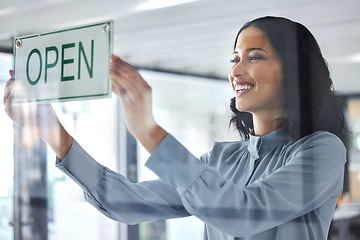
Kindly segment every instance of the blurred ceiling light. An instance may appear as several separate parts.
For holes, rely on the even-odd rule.
[[[144,11],[158,9],[169,7],[173,7],[174,6],[188,3],[197,1],[199,0],[148,0],[141,4],[136,7],[136,10],[140,11]]]
[[[9,7],[1,9],[0,10],[0,16],[10,15],[11,14],[16,12],[16,8],[14,7]]]
[[[356,53],[356,54],[349,55],[344,57],[334,58],[330,58],[327,60],[331,63],[338,64],[356,64],[360,63],[360,53]]]
[[[358,53],[354,55],[349,58],[350,61],[354,63],[360,63],[360,53]]]

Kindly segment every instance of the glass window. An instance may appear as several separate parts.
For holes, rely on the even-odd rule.
[[[59,240],[68,239],[89,239],[93,240],[106,239],[117,239],[118,224],[112,220],[99,213],[95,208],[85,201],[82,190],[76,183],[55,167],[55,155],[50,148],[48,154],[48,198],[49,218],[48,222],[49,234],[49,239]],[[52,104],[61,121],[66,129],[79,143],[89,154],[101,164],[113,170],[117,169],[117,119],[116,113],[117,99],[115,97],[108,99],[69,102]]]
[[[21,154],[20,160],[16,161],[22,171],[18,173],[17,178],[21,205],[19,205],[22,230],[20,234],[24,236],[47,234],[48,239],[56,240],[73,239],[119,239],[119,224],[102,215],[93,207],[84,200],[82,189],[68,177],[55,167],[56,156],[50,148],[42,144],[37,144],[33,137],[21,132],[20,137],[14,142],[19,142],[17,149]],[[153,88],[153,95],[154,115],[159,124],[169,131],[198,157],[210,150],[214,141],[228,140],[237,138],[237,134],[227,129],[229,112],[228,108],[231,92],[227,81],[223,81],[187,76],[146,71],[140,72]],[[118,97],[114,96],[112,98],[95,100],[66,102],[52,104],[60,120],[66,129],[95,160],[111,169],[117,171],[122,163],[118,163],[117,157],[119,144],[118,139],[120,106]],[[14,231],[11,225],[13,214],[13,179],[14,175],[13,140],[14,133],[12,123],[3,111],[1,121],[2,134],[1,139],[2,145],[6,151],[1,151],[2,159],[7,159],[2,168],[0,191],[1,222],[0,239],[12,240]],[[139,235],[141,240],[156,240],[163,239],[170,240],[185,239],[194,237],[201,238],[203,234],[203,223],[195,217],[188,218],[144,223],[140,224]],[[138,181],[157,179],[156,175],[146,168],[144,164],[148,157],[147,152],[138,143]],[[6,59],[8,65],[2,73],[11,68],[11,56],[2,55],[2,59]],[[45,184],[37,185],[37,181],[43,178],[41,171],[46,173]],[[1,76],[2,89],[9,76]],[[26,150],[26,146],[36,146],[40,146],[38,150]],[[45,152],[45,162],[30,159],[41,159]],[[35,215],[35,212],[45,212],[45,216]],[[40,229],[45,229],[46,233],[40,233]],[[40,191],[39,186],[46,188]],[[46,204],[37,208],[40,203]],[[38,217],[46,222],[39,221]]]
[[[356,201],[360,201],[360,99],[352,99],[348,101],[348,120],[349,128],[351,135],[349,147],[349,187],[351,198]]]
[[[12,121],[7,117],[6,112],[2,110],[0,113],[0,156],[1,161],[0,174],[0,239],[7,240],[12,240],[14,236],[13,235],[13,198],[14,194],[13,192],[14,162],[13,153],[14,133],[12,125]],[[8,54],[0,53],[0,98],[3,99],[3,90],[6,82],[9,78],[8,70],[12,68],[12,55]]]
[[[163,73],[147,71],[141,71],[142,75],[152,87],[153,91],[153,105],[155,120],[164,128],[174,136],[197,157],[198,157],[210,150],[215,141],[232,140],[239,139],[238,133],[228,128],[230,112],[229,105],[232,94],[228,81],[209,79],[197,77]],[[204,223],[196,217],[183,218],[140,224],[140,240],[172,240],[195,239],[202,239],[204,227]],[[138,181],[144,181],[158,178],[154,173],[147,169],[144,165],[149,155],[146,150],[139,144],[138,149],[139,160],[138,169]]]

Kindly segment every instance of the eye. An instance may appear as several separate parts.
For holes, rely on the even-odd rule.
[[[230,63],[236,63],[240,62],[240,59],[230,59]]]
[[[249,58],[249,60],[253,61],[257,60],[261,60],[264,59],[262,56],[258,55],[251,55]]]

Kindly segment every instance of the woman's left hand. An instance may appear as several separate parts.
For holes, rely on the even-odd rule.
[[[147,150],[151,153],[167,134],[168,133],[164,130],[155,122],[152,111],[152,89],[137,71],[137,70],[115,55],[111,56],[112,61],[110,68],[110,72],[113,92],[120,96],[124,111],[126,124],[128,129],[136,139],[138,139]]]
[[[54,151],[59,158],[63,159],[66,155],[72,144],[72,138],[60,123],[55,112],[50,104],[41,104],[29,103],[13,104],[13,91],[15,86],[14,71],[10,70],[9,72],[11,77],[6,84],[4,90],[4,100],[5,110],[8,115],[13,121],[14,123],[30,133],[43,139]]]

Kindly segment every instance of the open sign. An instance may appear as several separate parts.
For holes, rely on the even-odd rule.
[[[111,95],[111,85],[109,73],[110,56],[112,49],[112,22],[104,22],[96,24],[54,32],[40,34],[24,37],[15,38],[14,43],[14,72],[15,76],[14,103],[29,102],[53,102],[77,99],[107,97]]]

